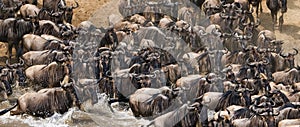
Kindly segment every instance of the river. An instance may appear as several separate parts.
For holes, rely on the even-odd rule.
[[[69,111],[63,114],[56,113],[52,116],[44,119],[27,115],[26,114],[22,115],[10,116],[9,112],[1,116],[0,117],[0,126],[11,127],[9,126],[16,127],[67,127],[71,126],[82,127],[88,127],[86,126],[95,127],[137,127],[149,123],[149,120],[139,119],[135,118],[130,110],[127,106],[120,106],[119,103],[113,103],[112,106],[109,106],[106,95],[104,94],[98,94],[99,99],[97,104],[91,105],[88,101],[82,105],[82,110],[76,107],[70,108]],[[6,101],[1,103],[1,108],[9,105],[8,101]]]

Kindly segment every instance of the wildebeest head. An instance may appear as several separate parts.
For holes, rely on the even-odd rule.
[[[73,11],[73,9],[75,9],[79,7],[79,5],[77,1],[75,1],[76,5],[69,7],[65,7],[64,10],[65,10],[64,19],[65,19],[67,23],[72,23]]]
[[[16,17],[17,7],[3,7],[0,12],[3,13],[3,19],[12,18]]]
[[[154,75],[149,75],[142,74],[138,75],[137,77],[135,77],[137,81],[137,85],[136,83],[137,87],[135,88],[140,89],[138,88],[150,87],[151,85],[151,79],[157,77]]]
[[[50,16],[50,20],[57,24],[59,24],[63,23],[63,19],[64,11],[55,12],[51,11],[53,12],[44,11]]]
[[[269,98],[272,98],[274,100],[275,104],[275,106],[280,106],[284,104],[291,102],[290,101],[284,93],[283,93],[279,90],[275,90],[269,93]]]
[[[294,56],[298,54],[298,50],[294,48],[293,48],[295,52],[293,53],[284,54],[281,52],[280,51],[280,56],[282,56],[283,57],[286,62],[287,60],[288,65],[289,63],[290,68],[294,68],[295,67],[294,64]]]
[[[157,53],[151,53],[151,55],[150,53],[146,59],[146,61],[150,63],[150,64],[153,68],[154,69],[160,68],[161,67],[160,62],[161,64],[160,59],[160,55]]]
[[[251,102],[251,96],[250,92],[254,91],[247,88],[240,88],[242,89],[234,90],[230,90],[223,94],[219,101],[219,102],[215,110],[216,111],[225,110],[228,106],[233,105],[250,106]]]
[[[115,50],[117,47],[119,42],[118,41],[117,35],[114,29],[113,28],[109,28],[111,29],[108,29],[101,41],[100,44],[99,48],[100,47],[107,47],[113,49],[111,50]]]

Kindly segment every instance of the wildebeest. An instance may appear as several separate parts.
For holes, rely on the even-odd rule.
[[[6,7],[0,3],[0,19],[15,18],[16,16],[16,14],[19,9],[19,7]]]
[[[54,39],[48,40],[45,38],[44,38],[45,36],[42,37],[38,35],[31,34],[27,34],[25,35],[24,35],[21,43],[23,47],[23,53],[30,51],[38,51],[49,50],[53,50],[55,49],[61,51],[67,48],[69,46],[65,46],[60,39]]]
[[[198,112],[197,112],[199,109],[199,103],[195,103],[191,105],[185,104],[184,104],[177,108],[172,111],[171,111],[160,116],[151,121],[151,123],[146,126],[150,126],[153,125],[156,127],[162,127],[173,126],[177,126],[188,127],[195,126],[199,125],[199,119]]]
[[[69,70],[68,65],[65,64],[67,63],[62,63],[63,59],[57,61],[62,61],[60,62],[53,62],[47,65],[35,65],[28,68],[25,71],[26,76],[32,84],[35,89],[40,89],[40,87],[45,88],[53,87],[57,87],[61,86],[61,82],[66,82],[62,80],[70,80],[68,79],[69,75]]]
[[[50,64],[52,62],[68,57],[70,57],[68,53],[66,52],[54,50],[46,50],[42,51],[31,51],[26,53],[22,55],[23,60],[24,59],[26,66],[39,65],[46,64]]]
[[[8,43],[8,52],[9,60],[11,60],[12,54],[12,50],[13,46],[14,46],[17,52],[17,55],[15,56],[19,57],[21,56],[22,50],[19,46],[19,43],[22,38],[25,34],[28,34],[34,31],[35,27],[34,23],[33,23],[30,21],[25,21],[21,19],[10,18],[2,21],[0,19],[0,41]]]
[[[166,87],[162,87],[158,89],[152,88],[144,88],[138,89],[135,93],[130,96],[129,100],[129,104],[132,111],[135,117],[141,117],[139,116],[146,117],[151,117],[159,114],[160,113],[161,113],[171,105],[171,100],[172,100],[177,96],[176,92],[172,91],[170,88]]]
[[[279,30],[282,31],[282,26],[284,21],[283,16],[285,12],[286,14],[287,10],[287,0],[267,0],[266,3],[268,8],[270,9],[273,23],[273,32],[275,28],[275,24],[277,24],[277,14],[280,9],[281,11],[281,16],[279,18]]]
[[[12,115],[17,115],[26,113],[34,116],[43,117],[43,118],[52,116],[55,112],[62,113],[60,114],[67,112],[70,107],[74,106],[74,105],[77,100],[73,90],[69,86],[65,88],[51,88],[43,89],[37,92],[25,93],[25,94],[18,98],[17,103],[11,107],[7,109],[0,111],[0,115],[2,115],[10,111],[11,116]]]
[[[294,69],[291,69],[287,71],[278,71],[272,74],[274,82],[278,83],[282,83],[286,85],[289,85],[299,82],[299,71],[297,69],[293,68]]]
[[[262,0],[248,0],[249,2],[252,6],[253,7],[257,8],[256,9],[256,14],[257,18],[258,16],[259,8],[261,13],[263,12],[262,4]]]
[[[61,11],[61,7],[67,6],[66,5],[66,4],[65,0],[43,0],[43,9],[44,7],[47,11],[52,12],[50,11],[57,12]]]
[[[99,47],[106,47],[110,48],[114,51],[117,47],[119,43],[118,40],[116,33],[114,29],[111,29],[107,30],[107,31],[104,36],[100,42]]]
[[[209,16],[213,14],[217,13],[221,11],[221,1],[219,0],[205,0],[205,1],[202,6],[202,8],[206,16]]]
[[[285,119],[283,120],[278,123],[278,127],[294,127],[299,126],[300,122],[300,119]]]
[[[6,80],[7,78],[5,77],[8,77],[8,73],[10,72],[2,72],[0,75],[0,80],[1,78],[0,85],[0,101],[2,101],[8,99],[8,96],[12,94],[12,89],[10,83]]]
[[[41,13],[39,17],[41,19],[47,19],[54,16],[54,17],[58,17],[56,23],[64,23],[65,20],[67,23],[71,23],[72,21],[73,13],[73,9],[80,7],[77,1],[75,1],[75,5],[70,6],[72,7],[67,6],[65,0],[43,0],[43,7],[41,11]],[[55,15],[52,15],[53,14]]]

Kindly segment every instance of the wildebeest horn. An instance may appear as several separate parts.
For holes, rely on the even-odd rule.
[[[149,76],[154,79],[155,78],[157,77],[156,73],[154,73],[151,75]]]
[[[272,116],[277,116],[281,113],[278,111],[277,110],[277,114],[272,114]]]
[[[225,4],[225,2],[222,4],[220,5],[224,8],[227,8],[233,6],[230,4]]]
[[[7,76],[8,74],[7,70],[6,72],[5,70],[3,75],[3,71],[0,75],[0,77],[3,76]]]
[[[261,20],[258,18],[257,17],[256,23],[254,27],[258,27],[261,23]]]
[[[66,6],[63,6],[60,4],[59,3],[58,8],[62,9],[66,9]]]
[[[230,112],[227,108],[226,110],[230,116]]]
[[[255,62],[251,62],[251,64],[249,60],[251,59],[249,57],[246,61],[247,65],[252,66],[256,65],[255,64]]]
[[[11,69],[13,68],[13,66],[9,64],[8,60],[6,60],[6,66]]]
[[[219,16],[222,18],[226,19],[230,16],[227,16],[223,13],[219,13]]]
[[[252,89],[250,89],[246,88],[247,91],[252,92],[254,91],[253,87]]]
[[[244,39],[251,39],[253,35],[252,33],[248,33],[250,34],[245,36],[247,37]]]
[[[235,1],[234,6],[236,9],[242,9],[242,5],[240,3],[236,2]]]
[[[227,38],[233,35],[230,33],[224,33],[220,36]]]
[[[86,63],[89,61],[89,57],[86,57],[86,59],[83,58],[82,60],[85,64]]]
[[[212,30],[212,34],[219,36],[223,35],[222,34],[217,28],[215,28]]]
[[[230,51],[225,47],[224,48],[224,52],[222,53],[226,54]]]
[[[221,119],[219,118],[224,119],[221,115],[221,112],[218,112],[218,119]]]
[[[75,6],[72,6],[72,9],[78,8],[79,6],[78,1],[75,0],[74,3],[75,1]]]
[[[290,54],[294,56],[298,54],[298,50],[294,48],[293,49],[295,52],[292,54]]]
[[[265,65],[269,64],[269,59],[265,58],[263,61],[264,66]]]
[[[282,51],[278,54],[283,57],[287,57],[287,55],[282,53]]]
[[[24,61],[22,58],[19,58],[20,62],[18,65],[19,66],[23,66],[25,62]]]
[[[234,36],[235,38],[239,38],[240,40],[241,36],[236,32],[235,31]]]
[[[203,30],[199,30],[200,35],[202,36],[206,36],[208,34]]]

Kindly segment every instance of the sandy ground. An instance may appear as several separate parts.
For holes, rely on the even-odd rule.
[[[87,20],[91,21],[98,27],[102,26],[103,27],[108,27],[108,16],[112,14],[120,15],[118,11],[118,4],[119,0],[78,0],[80,6],[75,10],[73,18],[73,23],[76,27],[80,22]],[[284,40],[284,52],[291,52],[292,48],[296,48],[296,49],[300,50],[300,13],[298,13],[300,10],[300,0],[288,0],[288,10],[286,14],[285,12],[284,18],[283,31],[279,33],[278,27],[275,31],[276,36],[278,40]],[[267,29],[272,30],[272,21],[269,9],[266,6],[266,0],[263,0],[263,13],[259,14],[259,18],[261,19],[261,24],[260,29]],[[4,63],[6,58],[7,58],[5,54],[6,50],[6,45],[0,42],[0,64]],[[66,0],[68,6],[74,4],[74,0]],[[297,63],[300,63],[300,53],[296,58]],[[42,3],[42,0],[39,0],[39,7]]]

